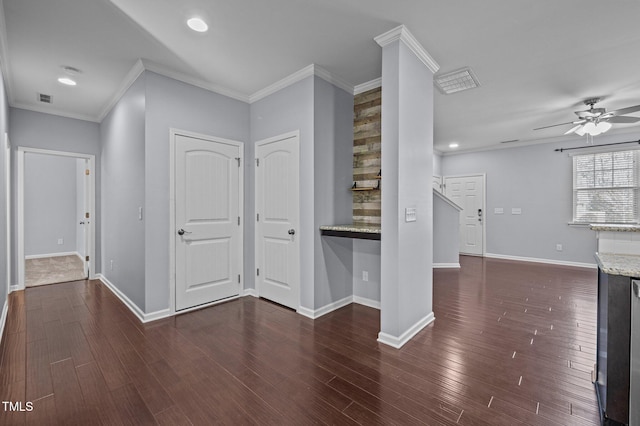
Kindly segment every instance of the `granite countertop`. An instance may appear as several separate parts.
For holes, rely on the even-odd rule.
[[[591,224],[590,227],[592,230],[599,231],[606,231],[627,232],[640,232],[640,225],[636,225],[614,224]]]
[[[381,234],[381,229],[380,225],[368,224],[351,224],[349,225],[324,225],[320,226],[320,230],[327,231],[350,232],[360,233]]]
[[[640,256],[636,255],[605,253],[596,253],[595,257],[599,266],[603,272],[608,274],[632,277],[640,277]]]

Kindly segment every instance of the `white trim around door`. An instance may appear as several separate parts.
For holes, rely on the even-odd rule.
[[[25,264],[24,241],[24,181],[25,155],[30,153],[35,154],[69,157],[73,158],[86,160],[88,162],[89,176],[89,184],[88,199],[86,200],[87,212],[89,216],[88,232],[86,234],[89,248],[90,268],[89,279],[97,279],[95,267],[96,262],[95,251],[95,155],[24,147],[17,147],[17,215],[16,219],[17,227],[17,246],[18,282],[14,290],[21,290],[25,288]]]
[[[11,148],[8,134],[6,131],[4,135],[5,163],[5,174],[6,208],[6,284],[7,286],[5,294],[9,295],[11,287],[11,272],[12,268],[11,249],[11,218],[12,214],[11,195]]]
[[[183,313],[235,299],[243,295],[244,280],[243,271],[244,258],[243,253],[244,223],[244,172],[245,168],[244,161],[244,143],[237,141],[171,128],[169,140],[169,155],[170,159],[169,170],[170,183],[169,188],[169,233],[170,237],[169,246],[169,309],[165,316],[172,316],[178,313]],[[238,252],[241,275],[238,284],[238,296],[231,297],[206,303],[189,308],[176,310],[176,252],[177,230],[182,224],[176,224],[176,137],[187,137],[209,142],[235,146],[239,148],[239,212],[240,242]]]

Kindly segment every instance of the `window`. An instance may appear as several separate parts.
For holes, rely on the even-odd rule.
[[[573,204],[574,208],[573,221],[577,223],[638,223],[638,200],[640,188],[638,168],[640,163],[639,150],[627,151],[608,152],[580,155],[574,155],[573,160]]]

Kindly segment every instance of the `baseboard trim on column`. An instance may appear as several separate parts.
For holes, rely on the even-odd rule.
[[[407,330],[403,334],[398,337],[382,332],[379,333],[377,341],[379,342],[398,349],[400,348],[410,340],[425,327],[434,321],[435,317],[433,311],[426,316],[417,322]]]

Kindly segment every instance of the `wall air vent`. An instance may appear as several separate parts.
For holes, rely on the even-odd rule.
[[[39,92],[38,97],[39,102],[50,104],[52,103],[52,96],[50,95],[40,93]]]
[[[477,78],[469,67],[465,67],[445,74],[439,74],[434,76],[434,84],[442,94],[452,94],[481,86]]]

